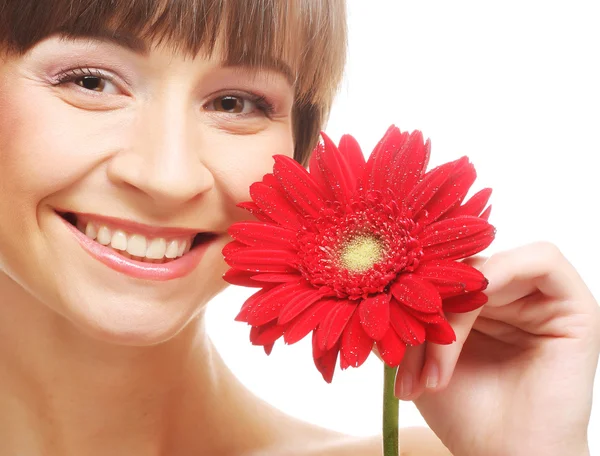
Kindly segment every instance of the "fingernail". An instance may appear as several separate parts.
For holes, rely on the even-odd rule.
[[[412,389],[413,377],[411,373],[407,371],[403,371],[400,375],[400,380],[396,385],[396,389],[395,393],[398,398],[401,399],[405,398],[411,395]]]
[[[430,362],[427,367],[426,374],[426,380],[425,387],[428,389],[434,389],[438,386],[439,378],[439,369],[436,363]]]

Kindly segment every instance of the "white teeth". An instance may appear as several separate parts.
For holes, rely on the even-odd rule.
[[[182,256],[191,249],[193,237],[173,239],[158,238],[150,239],[140,234],[129,234],[122,230],[112,230],[104,225],[98,225],[92,222],[82,222],[78,221],[76,225],[79,230],[91,239],[95,240],[102,245],[109,246],[116,250],[119,250],[122,255],[131,259],[156,263],[161,263],[168,259],[174,259]]]
[[[163,238],[154,238],[149,244],[145,256],[150,259],[161,259],[165,256],[166,246],[166,240]]]
[[[96,239],[98,233],[93,223],[89,222],[88,222],[86,227],[85,229],[85,235],[92,239]]]
[[[125,250],[127,249],[128,241],[127,236],[125,232],[121,230],[117,230],[113,233],[111,241],[111,247],[117,250]]]
[[[127,252],[134,256],[142,257],[146,256],[147,246],[147,240],[144,236],[137,234],[129,236],[127,243]]]
[[[109,229],[105,226],[101,226],[98,231],[96,241],[103,245],[107,245],[111,243],[112,234]]]
[[[180,248],[180,244],[179,242],[175,240],[171,240],[168,244],[165,254],[165,257],[171,259],[177,258],[179,256],[178,252]]]

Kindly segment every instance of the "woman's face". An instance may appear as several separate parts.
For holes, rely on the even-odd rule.
[[[144,50],[131,37],[119,44],[107,39],[63,39],[52,35],[23,56],[0,59],[0,249],[0,274],[5,274],[36,299],[93,336],[120,344],[143,345],[161,342],[175,335],[225,285],[221,278],[226,269],[220,251],[228,241],[226,230],[232,222],[248,216],[234,205],[249,199],[248,186],[271,170],[273,154],[293,154],[291,111],[294,92],[288,77],[280,71],[224,66],[217,53],[211,57],[188,58],[162,46]]]

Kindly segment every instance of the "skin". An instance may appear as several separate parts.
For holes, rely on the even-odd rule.
[[[248,186],[272,168],[274,153],[293,155],[291,111],[294,91],[285,76],[274,71],[223,67],[218,55],[187,58],[164,47],[154,47],[145,56],[109,42],[65,41],[50,36],[22,57],[5,55],[0,62],[0,192],[11,197],[0,199],[0,359],[0,454],[89,455],[331,455],[380,454],[380,438],[356,439],[320,429],[282,414],[249,393],[228,370],[206,336],[202,317],[206,303],[226,285],[220,278],[226,269],[220,251],[229,240],[224,232],[230,224],[247,216],[235,204],[249,199]],[[411,373],[413,390],[404,400],[415,400],[432,430],[401,430],[403,455],[449,455],[448,446],[455,455],[535,454],[531,449],[544,449],[543,455],[585,454],[592,382],[600,345],[598,306],[573,268],[552,245],[538,244],[494,256],[488,262],[474,260],[490,280],[490,304],[481,311],[452,320],[460,340],[449,348],[430,345],[409,351],[400,371]],[[112,216],[155,226],[183,227],[220,234],[199,265],[189,276],[167,282],[145,282],[117,273],[88,256],[63,227],[55,209]],[[113,78],[99,91],[86,89],[74,81],[56,85],[56,74],[85,63]],[[226,112],[218,100],[227,94],[239,97],[243,112]],[[272,101],[274,111],[266,116],[250,99],[255,92]],[[437,362],[440,376],[436,386],[425,390],[427,380]],[[508,399],[517,390],[529,403]],[[480,404],[493,402],[496,412],[492,414]],[[531,422],[541,423],[539,434],[531,431]]]

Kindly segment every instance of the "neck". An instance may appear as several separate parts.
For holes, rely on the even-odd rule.
[[[257,402],[240,386],[215,352],[205,332],[202,315],[171,340],[151,347],[123,347],[100,342],[80,333],[72,324],[36,300],[6,276],[0,273],[0,396],[0,454],[90,455],[123,454],[163,455],[240,453],[239,443],[247,446],[267,444],[258,440],[268,440],[268,433],[257,430],[250,412],[256,413]]]

